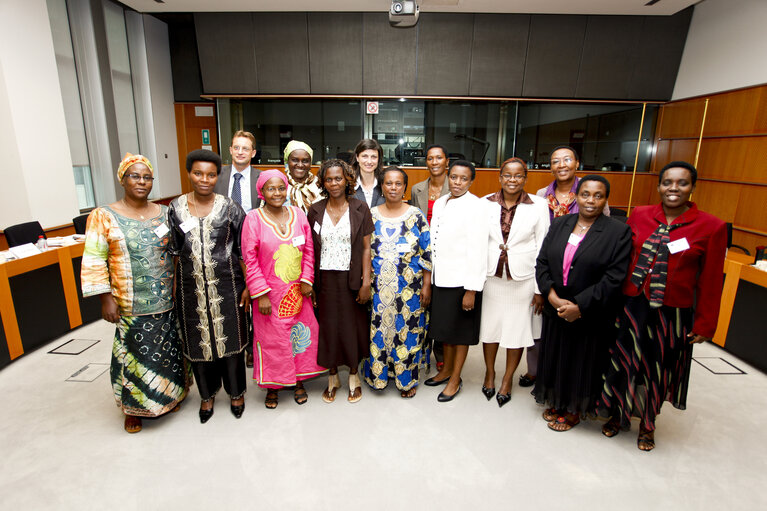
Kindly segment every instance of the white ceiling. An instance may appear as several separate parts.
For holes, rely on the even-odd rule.
[[[499,13],[579,14],[618,15],[672,15],[689,6],[697,3],[701,0],[660,0],[652,6],[644,6],[650,0],[417,0],[422,12],[474,12]],[[173,12],[233,12],[270,11],[285,12],[289,11],[312,12],[320,11],[373,12],[388,12],[391,0],[215,0],[166,0],[162,3],[158,3],[154,0],[119,0],[124,4],[140,12],[150,13]]]

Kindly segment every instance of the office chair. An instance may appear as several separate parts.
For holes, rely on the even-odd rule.
[[[76,234],[85,234],[86,229],[87,219],[90,213],[86,213],[72,219],[74,228]]]
[[[749,250],[744,247],[732,243],[733,225],[730,221],[726,223],[727,233],[727,247],[728,249],[732,248],[736,248],[742,251],[747,255],[751,255]]]
[[[45,238],[45,233],[38,221],[33,221],[19,224],[8,227],[4,230],[4,234],[9,247],[13,247],[29,243],[36,243],[41,235]]]

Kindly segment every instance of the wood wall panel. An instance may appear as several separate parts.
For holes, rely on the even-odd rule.
[[[176,103],[174,106],[175,112],[178,149],[179,153],[179,169],[182,194],[191,191],[186,168],[186,155],[193,150],[202,148],[202,129],[208,129],[210,133],[210,145],[213,151],[218,153],[218,146],[215,107],[212,103]],[[209,117],[199,117],[195,115],[195,106],[213,107],[215,116]]]
[[[656,137],[663,139],[686,137],[699,137],[701,124],[705,106],[705,99],[701,98],[673,103],[669,103],[661,107],[662,115],[660,125],[656,133]]]
[[[767,89],[759,87],[717,95],[710,98],[706,118],[706,124],[704,128],[704,136],[763,134],[767,133]]]
[[[699,180],[693,193],[692,200],[698,205],[699,209],[716,216],[726,222],[731,222],[735,223],[736,212],[740,198],[741,187],[735,184],[712,182]]]
[[[698,169],[699,176],[707,178],[767,184],[767,136],[762,137],[748,137],[704,139],[701,146]]]
[[[697,140],[659,140],[656,144],[656,153],[651,167],[654,172],[658,172],[663,166],[672,161],[687,161],[692,163],[695,158],[695,153],[697,144]]]
[[[758,230],[763,232],[767,232],[767,214],[765,214],[765,206],[767,203],[767,187],[746,186],[740,185],[741,190],[740,199],[737,205],[737,212],[733,221],[734,224],[748,228]]]
[[[759,235],[733,229],[732,243],[743,247],[750,251],[751,255],[755,256],[755,247],[760,246],[767,246],[767,236]],[[742,251],[738,250],[736,251],[742,254]]]

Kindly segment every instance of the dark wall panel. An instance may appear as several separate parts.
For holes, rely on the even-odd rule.
[[[474,19],[474,14],[428,13],[422,13],[418,23],[417,70],[417,95],[469,95],[469,77]]]
[[[530,23],[530,15],[500,14],[479,14],[475,14],[474,23],[469,92],[471,96],[520,96],[522,92]]]
[[[586,32],[575,97],[581,98],[600,98],[623,99],[628,98],[630,84],[634,68],[633,53],[640,39],[643,17],[613,16],[588,16]]]
[[[259,93],[309,93],[309,60],[307,26],[307,13],[253,13],[253,23],[255,31],[256,57],[258,72]]]
[[[362,13],[308,13],[308,28],[311,93],[316,94],[362,94]]]
[[[578,72],[588,16],[568,15],[533,15],[531,19],[527,61],[524,78],[523,95],[532,97],[571,98],[575,96]]]
[[[254,31],[250,15],[239,13],[195,13],[194,17],[203,87],[204,92],[212,94],[240,93],[245,94],[258,93],[258,79],[256,71]]]
[[[387,13],[363,13],[363,94],[407,94],[411,95],[416,93],[416,60],[417,28],[398,29],[390,26]]]
[[[645,16],[642,30],[642,35],[636,46],[635,66],[628,95],[629,99],[667,100],[671,98],[679,67],[694,7],[690,7],[672,16]]]
[[[200,96],[203,91],[194,19],[191,13],[173,14],[158,14],[156,17],[168,25],[169,45],[171,56],[171,68],[173,80],[174,100],[178,102],[193,102],[200,101]]]

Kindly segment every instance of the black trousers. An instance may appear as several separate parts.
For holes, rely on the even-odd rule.
[[[245,362],[243,352],[206,362],[192,362],[193,374],[202,400],[208,400],[215,396],[222,384],[227,394],[233,399],[238,398],[244,394],[246,389]]]

